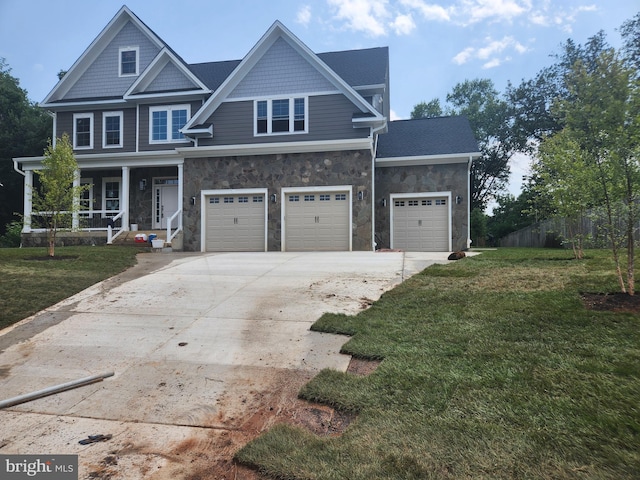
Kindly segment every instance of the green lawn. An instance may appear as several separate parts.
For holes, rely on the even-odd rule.
[[[327,314],[314,325],[314,330],[352,335],[342,351],[362,358],[384,359],[378,369],[367,378],[325,369],[302,390],[300,397],[359,414],[341,437],[320,438],[296,427],[280,424],[235,454],[238,461],[279,479],[640,479],[640,315],[590,311],[583,306],[579,292],[617,291],[608,251],[588,251],[586,260],[573,260],[570,252],[561,250],[507,249],[489,252],[445,266],[433,266],[384,295],[372,307],[356,316]]]
[[[136,263],[135,256],[141,249],[126,247],[106,246],[68,247],[56,247],[54,259],[46,259],[47,248],[0,248],[0,329],[8,326],[64,299],[102,280],[121,272]]]

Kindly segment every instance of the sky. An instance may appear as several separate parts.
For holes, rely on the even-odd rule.
[[[185,60],[190,63],[242,59],[275,21],[279,20],[315,53],[386,46],[390,52],[390,88],[392,120],[409,118],[413,108],[418,102],[439,98],[442,103],[455,85],[466,80],[485,78],[492,80],[497,90],[503,93],[509,82],[517,85],[553,62],[551,55],[561,52],[561,45],[569,38],[580,44],[603,29],[611,46],[620,47],[619,26],[640,11],[640,0],[261,0],[116,0],[0,0],[0,54],[32,102],[41,102],[56,84],[58,71],[69,69],[124,4]],[[530,160],[519,155],[511,164],[512,175],[509,190],[517,196]]]

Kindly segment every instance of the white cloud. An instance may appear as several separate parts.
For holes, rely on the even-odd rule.
[[[385,20],[390,16],[387,10],[387,0],[328,0],[329,5],[333,6],[336,10],[336,18],[346,21],[349,28],[356,31],[361,31],[373,36],[382,36],[387,34],[385,27]]]
[[[415,10],[423,16],[427,20],[446,21],[450,21],[450,15],[449,10],[439,5],[433,4],[429,4],[422,0],[400,0],[400,3],[404,6],[410,9]]]
[[[484,39],[484,46],[478,48],[474,47],[468,47],[463,50],[453,57],[452,61],[459,65],[465,64],[474,59],[481,60],[489,60],[484,63],[483,69],[494,68],[500,65],[506,61],[510,61],[511,57],[500,58],[500,55],[507,51],[514,51],[519,54],[523,54],[527,52],[528,48],[520,43],[513,36],[506,36],[499,40],[495,40],[490,37]]]
[[[390,109],[390,117],[391,121],[400,120],[404,119],[398,115],[393,109]]]
[[[410,13],[406,15],[398,15],[394,21],[390,24],[393,29],[397,35],[408,35],[417,27]]]
[[[308,5],[303,5],[298,11],[296,18],[296,22],[305,26],[307,26],[309,23],[311,19],[311,7]]]
[[[463,24],[471,24],[481,22],[486,20],[503,21],[511,21],[515,18],[525,14],[530,8],[530,2],[526,0],[516,1],[518,0],[462,0],[454,9],[456,15]]]

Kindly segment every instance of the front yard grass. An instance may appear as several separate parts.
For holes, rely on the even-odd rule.
[[[314,330],[351,335],[342,352],[366,359],[384,359],[376,371],[366,378],[326,369],[302,389],[300,396],[358,416],[341,437],[317,437],[299,428],[281,423],[237,452],[235,459],[277,479],[629,479],[640,477],[640,316],[633,313],[587,310],[582,301],[581,292],[602,293],[618,289],[607,251],[588,251],[586,260],[573,260],[570,252],[559,250],[505,249],[489,252],[451,264],[432,266],[384,295],[372,307],[356,316],[325,314],[314,326]]]
[[[131,247],[104,246],[88,246],[84,247],[56,247],[56,257],[47,259],[47,248],[0,248],[0,330],[68,297],[98,282],[123,271],[136,263],[135,256],[142,250]]]

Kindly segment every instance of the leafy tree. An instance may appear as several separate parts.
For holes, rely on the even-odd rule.
[[[23,177],[14,171],[12,158],[40,155],[46,146],[51,127],[51,120],[47,115],[28,100],[26,91],[19,87],[19,81],[11,75],[11,71],[4,59],[0,57],[0,183],[4,186],[0,186],[0,233],[4,231],[5,225],[15,219],[14,212],[22,212],[23,190]]]
[[[531,213],[531,191],[524,189],[522,193],[517,197],[509,193],[497,196],[496,199],[497,206],[492,209],[492,215],[487,217],[487,226],[489,243],[495,245],[499,239],[511,233],[526,227],[534,223],[536,219]]]
[[[55,148],[50,142],[45,152],[41,170],[35,171],[39,175],[40,185],[40,190],[33,189],[33,198],[34,211],[40,211],[46,222],[49,256],[55,256],[55,244],[57,232],[64,224],[64,220],[73,212],[79,210],[80,205],[78,200],[82,192],[89,188],[89,186],[73,185],[79,172],[69,137],[65,134],[62,138],[57,140]]]
[[[411,113],[411,119],[432,118],[439,117],[443,115],[443,110],[440,104],[440,100],[436,98],[428,102],[420,102],[419,104],[415,105]]]
[[[478,141],[482,155],[472,163],[471,172],[472,209],[479,208],[484,211],[488,202],[503,190],[510,176],[509,161],[515,151],[511,139],[509,126],[510,108],[507,102],[501,99],[491,80],[487,79],[477,79],[457,84],[447,96],[447,101],[451,106],[450,112],[459,115],[465,115],[469,120]]]
[[[631,68],[635,68],[638,75],[640,68],[640,12],[634,18],[624,22],[620,29],[623,40],[623,46],[622,50],[626,60]]]

